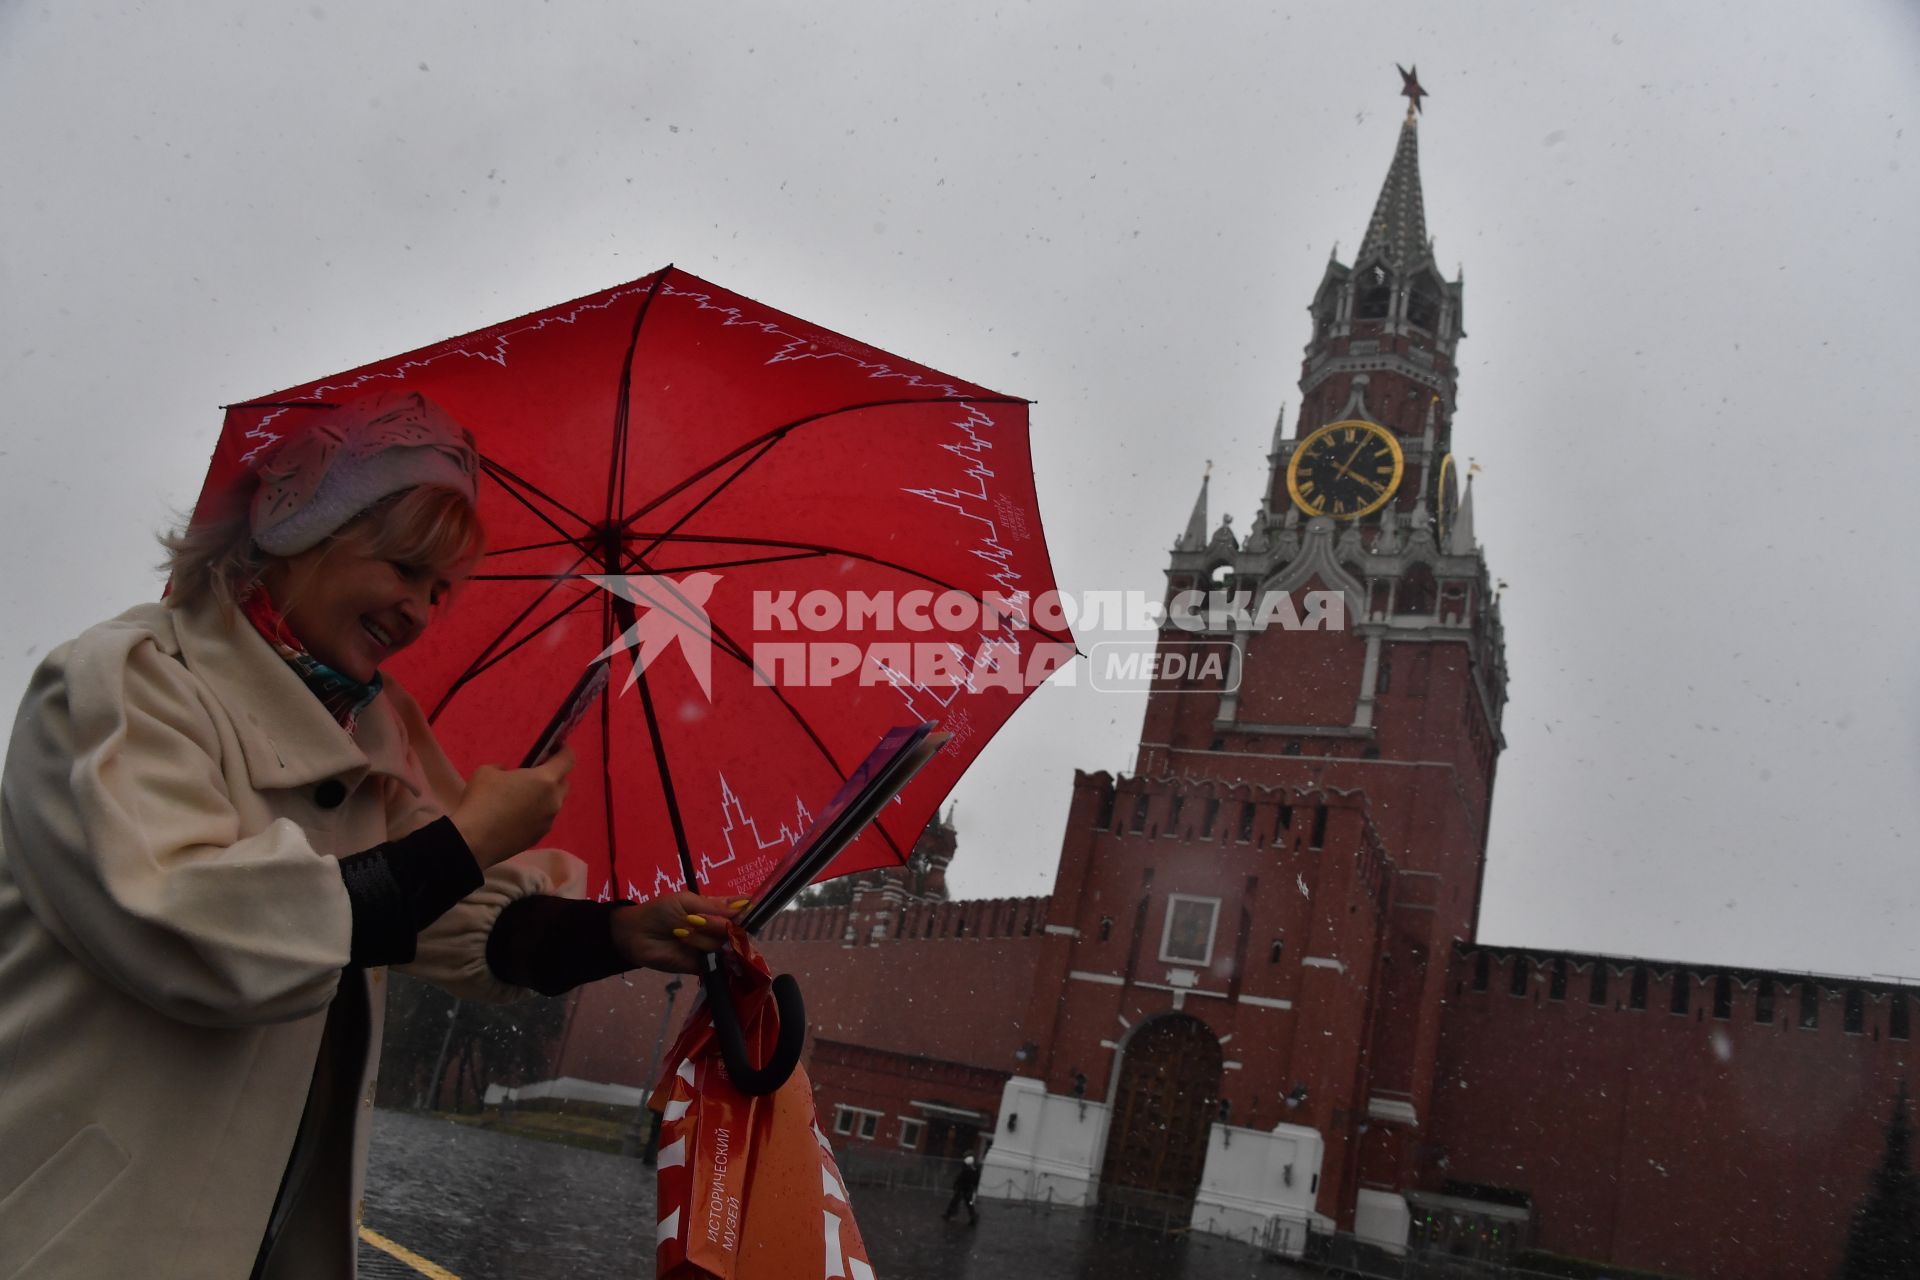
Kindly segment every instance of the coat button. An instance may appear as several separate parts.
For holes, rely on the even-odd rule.
[[[329,779],[319,784],[314,794],[314,801],[319,808],[329,810],[339,807],[346,799],[347,793],[346,785],[337,779]]]

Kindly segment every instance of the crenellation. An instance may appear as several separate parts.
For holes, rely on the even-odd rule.
[[[1454,944],[1453,998],[1534,995],[1550,980],[1555,965],[1565,965],[1566,987],[1562,997],[1530,1002],[1544,1007],[1561,1004],[1606,1012],[1667,1014],[1672,1024],[1704,1022],[1766,1026],[1801,1032],[1829,1032],[1900,1044],[1910,1039],[1914,1014],[1920,1013],[1920,982],[1726,966],[1629,956],[1615,956],[1460,942]],[[1589,996],[1595,967],[1607,974],[1606,1000],[1596,1004]],[[1645,973],[1645,1007],[1632,1007],[1631,986],[1636,971]],[[1814,1025],[1802,1025],[1803,990],[1813,993]],[[1717,983],[1724,978],[1728,982],[1727,1016],[1720,1016]],[[1677,981],[1687,984],[1684,1008],[1671,995]],[[1850,1003],[1858,1012],[1859,1030],[1848,1032]],[[1477,976],[1481,957],[1488,959],[1487,981],[1482,985]],[[1514,974],[1523,966],[1529,976],[1525,987]],[[1892,1034],[1897,1024],[1906,1034]]]

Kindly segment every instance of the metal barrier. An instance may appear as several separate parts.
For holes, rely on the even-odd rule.
[[[1260,1234],[1258,1244],[1264,1254],[1271,1258],[1297,1258],[1303,1255],[1310,1232],[1309,1224],[1303,1219],[1275,1215],[1268,1218]]]
[[[843,1179],[850,1186],[918,1189],[951,1192],[962,1164],[962,1160],[921,1155],[904,1151],[896,1152],[849,1145],[834,1152]]]
[[[1547,1272],[1502,1262],[1449,1255],[1435,1251],[1419,1251],[1398,1255],[1355,1237],[1311,1231],[1307,1236],[1303,1260],[1333,1275],[1361,1280],[1567,1280],[1568,1272]]]
[[[1101,1188],[1096,1203],[1088,1209],[1095,1219],[1105,1224],[1144,1228],[1168,1235],[1178,1235],[1191,1231],[1194,1201],[1191,1197],[1178,1197],[1131,1188],[1109,1186]]]

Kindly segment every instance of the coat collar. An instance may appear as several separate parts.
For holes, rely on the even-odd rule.
[[[206,601],[190,606],[167,609],[185,666],[206,685],[234,724],[252,785],[259,790],[302,787],[335,777],[355,788],[369,772],[392,776],[418,795],[424,782],[410,752],[407,732],[384,691],[360,714],[354,734],[348,734],[261,635],[235,610]]]

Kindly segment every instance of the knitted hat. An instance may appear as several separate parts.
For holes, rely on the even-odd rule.
[[[443,410],[416,392],[385,391],[326,409],[298,433],[279,442],[258,462],[260,485],[249,512],[254,541],[271,556],[293,556],[315,546],[375,503],[402,490],[421,485],[449,488],[477,503],[477,456],[471,436]]]

